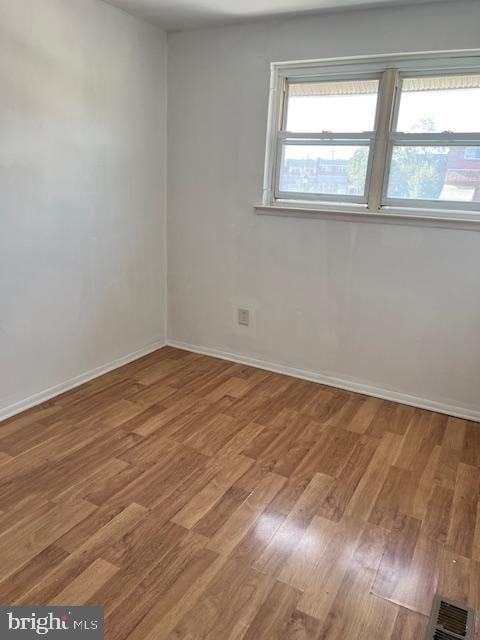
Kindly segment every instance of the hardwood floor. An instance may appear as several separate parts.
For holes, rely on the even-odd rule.
[[[480,425],[167,347],[9,420],[0,426],[0,604],[95,604],[105,606],[108,640],[417,640],[424,636],[433,593],[480,607]]]

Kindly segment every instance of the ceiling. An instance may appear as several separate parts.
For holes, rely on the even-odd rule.
[[[413,5],[434,2],[441,2],[447,0],[105,0],[110,4],[114,5],[132,14],[154,22],[168,30],[178,30],[239,22],[267,16],[287,16],[293,14],[305,14],[316,12],[342,10],[350,8],[402,5]]]

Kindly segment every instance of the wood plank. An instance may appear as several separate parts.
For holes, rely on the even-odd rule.
[[[346,423],[345,428],[351,431],[363,434],[368,430],[375,416],[378,412],[384,401],[378,398],[368,397],[369,398],[364,398],[357,411]]]
[[[272,589],[274,584],[272,579],[234,560],[229,560],[205,591],[203,595],[176,626],[172,636],[176,638],[202,637],[206,640],[215,640],[219,638],[233,640],[242,637]]]
[[[239,456],[218,473],[209,484],[185,505],[182,510],[173,517],[172,521],[189,529],[193,528],[223,496],[224,494],[234,483],[254,463],[251,459],[241,456]]]
[[[331,477],[318,473],[313,478],[296,504],[261,555],[255,562],[253,566],[259,570],[277,576],[283,565],[300,542],[309,524],[315,515],[318,508],[318,504],[323,501],[332,483]]]
[[[151,628],[143,640],[164,640],[168,638],[178,624],[185,616],[191,612],[210,584],[222,570],[227,560],[223,557],[219,556],[206,568],[192,584],[185,589],[184,593],[180,596],[176,602],[155,624],[151,624]],[[178,637],[178,629],[173,635]]]
[[[123,601],[135,597],[135,593],[139,586],[151,572],[157,564],[164,561],[166,557],[187,541],[189,535],[188,531],[170,522],[162,523],[161,519],[144,518],[139,524],[117,540],[108,548],[102,550],[102,555],[116,566],[120,566],[121,570],[100,588],[87,604],[93,604],[101,602],[107,614],[113,611]]]
[[[341,474],[334,482],[323,503],[318,512],[323,517],[337,521],[341,519],[359,483],[363,477],[376,450],[378,442],[365,435],[353,448],[351,454]]]
[[[379,409],[373,418],[366,432],[370,435],[376,437],[381,437],[388,432],[403,436],[406,432],[411,421],[417,415],[417,410],[412,407],[398,404],[394,402],[382,400]]]
[[[465,421],[465,432],[463,445],[463,449],[461,453],[461,459],[463,463],[480,468],[480,431],[478,423]]]
[[[219,501],[198,521],[194,528],[196,532],[210,538],[226,523],[232,514],[248,498],[249,493],[237,487],[231,486],[225,493]]]
[[[473,549],[477,512],[480,496],[480,468],[474,467],[461,463],[458,470],[457,481],[453,501],[452,514],[447,541],[448,545],[457,553],[466,557],[471,557],[473,553]]]
[[[421,522],[407,516],[399,516],[394,530],[390,535],[388,543],[372,588],[373,594],[425,615],[429,615],[433,597],[436,591],[438,580],[440,556],[440,548],[438,544],[420,533]]]
[[[3,579],[9,576],[52,544],[63,534],[95,510],[95,506],[81,500],[60,506],[52,505],[39,517],[27,521],[23,520],[4,532],[0,537],[0,563]]]
[[[292,634],[292,627],[296,618],[296,606],[301,595],[299,591],[286,585],[277,582],[273,588],[252,622],[248,628],[247,633],[243,636],[244,640],[269,640],[273,638],[284,638]]]
[[[392,634],[389,640],[418,640],[426,637],[427,630],[429,621],[428,617],[411,610],[401,607],[400,607]]]
[[[470,592],[470,576],[472,569],[472,560],[455,554],[444,547],[440,549],[439,568],[439,575],[437,589],[438,592],[445,597],[462,604],[468,605]]]
[[[442,545],[446,544],[448,535],[452,511],[453,497],[453,491],[440,486],[434,486],[426,511],[422,526],[422,533],[435,540]]]
[[[31,586],[40,580],[68,557],[68,553],[64,550],[57,546],[51,545],[45,549],[24,565],[9,576],[5,578],[2,571],[2,580],[0,583],[0,599],[2,602],[15,603],[21,596],[25,592],[29,590]]]
[[[386,531],[367,522],[358,544],[352,557],[323,626],[317,640],[383,640],[389,637],[393,630],[398,610],[397,606],[371,593],[371,585],[385,547],[386,537]]]
[[[382,438],[378,447],[356,489],[351,499],[345,512],[348,515],[355,518],[367,520],[387,477],[390,468],[398,454],[399,448],[402,440],[400,436],[387,432]]]
[[[473,541],[472,558],[476,561],[480,561],[480,509],[477,504],[476,522],[475,529],[473,537]]]
[[[98,557],[93,563],[58,594],[54,598],[52,604],[59,606],[75,605],[76,606],[85,604],[100,588],[105,582],[119,571],[119,568]]]
[[[412,640],[423,637],[434,591],[480,609],[480,433],[479,424],[167,347],[4,422],[0,431],[0,597],[0,601],[11,604],[96,604],[105,607],[110,637],[120,640]]]
[[[462,451],[464,443],[466,428],[466,421],[452,417],[448,417],[444,437],[442,443],[442,448],[451,449],[457,451]]]
[[[382,487],[373,506],[368,519],[370,523],[384,528],[390,530],[392,529],[398,516],[401,512],[405,513],[405,504],[407,499],[405,495],[405,488],[411,486],[410,481],[411,472],[392,466],[389,469]]]
[[[129,637],[133,640],[140,640],[173,608],[185,590],[209,568],[216,561],[216,555],[210,551],[204,548],[206,539],[191,532],[186,538],[157,564],[153,568],[135,589],[136,597],[123,600],[107,616],[109,632],[114,639],[119,640]]]
[[[186,437],[185,443],[189,446],[200,451],[206,455],[213,456],[230,442],[234,437],[245,425],[244,421],[239,420],[220,414],[207,419],[205,423],[191,435]],[[176,437],[182,437],[179,432]]]
[[[301,546],[300,553],[294,553],[290,560],[289,566],[285,567],[279,578],[302,590],[303,594],[298,604],[299,610],[319,620],[326,620],[338,592],[346,575],[361,536],[364,530],[365,523],[346,519],[332,527],[320,519],[316,519],[304,537]]]
[[[41,604],[48,603],[57,594],[69,584],[97,558],[119,538],[138,525],[142,518],[146,516],[147,510],[139,505],[132,504],[93,534],[61,563],[35,583],[29,584],[30,588],[17,599],[16,604],[27,604],[32,601]]]
[[[262,515],[268,505],[281,488],[285,481],[283,477],[272,474],[268,474],[259,484],[256,490],[254,490],[238,509],[236,509],[221,528],[217,531],[208,544],[209,548],[222,555],[229,555],[244,537],[250,529]]]

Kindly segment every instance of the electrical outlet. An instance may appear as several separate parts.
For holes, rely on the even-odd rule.
[[[238,308],[238,312],[237,319],[239,325],[248,326],[249,326],[250,322],[250,312],[248,309],[242,308]]]

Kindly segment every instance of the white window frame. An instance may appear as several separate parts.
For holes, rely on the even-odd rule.
[[[379,219],[391,215],[427,218],[442,218],[480,221],[480,203],[461,203],[450,201],[400,199],[390,198],[387,193],[392,154],[395,145],[430,146],[480,146],[480,131],[468,133],[451,133],[403,134],[396,131],[403,77],[480,73],[480,50],[456,51],[406,54],[292,62],[272,63],[267,133],[267,143],[262,204],[256,208],[267,213],[275,209],[284,210],[333,213],[337,212],[372,214]],[[284,131],[288,83],[294,81],[344,81],[362,79],[380,79],[374,131],[356,134],[336,133],[293,133]],[[371,145],[364,196],[303,194],[279,191],[282,144],[305,144],[313,142],[320,144]]]

